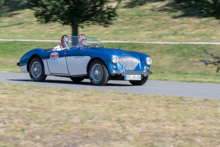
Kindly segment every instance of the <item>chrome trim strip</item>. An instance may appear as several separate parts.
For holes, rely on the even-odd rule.
[[[65,74],[64,72],[64,74],[60,73],[54,73],[49,75],[53,76],[57,76],[66,77],[70,77],[70,75],[69,74]]]
[[[67,49],[69,50],[69,48],[66,42],[66,37],[69,38],[67,37],[69,36],[64,36],[64,43]]]
[[[87,75],[88,74],[78,75],[73,75],[69,76],[71,75],[61,74],[51,74],[51,76],[64,77],[68,78],[73,77],[86,77]]]
[[[105,48],[104,44],[103,44],[99,38],[96,39],[100,41],[100,42],[103,46]]]
[[[89,76],[87,74],[83,74],[81,75],[72,75],[68,77],[82,77]]]
[[[113,70],[112,73],[112,74],[116,74],[129,75],[138,75],[147,74],[147,72],[141,71],[125,71],[125,72],[121,70],[122,71],[117,70]]]
[[[144,70],[145,71],[132,71],[118,70],[112,70],[111,74],[120,74],[124,76],[125,75],[142,75],[147,76],[148,75],[152,75],[152,72],[151,71],[147,71],[147,67],[145,65]]]

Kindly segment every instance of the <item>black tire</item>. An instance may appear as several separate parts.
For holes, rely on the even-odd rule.
[[[36,57],[32,59],[30,63],[28,69],[29,67],[29,74],[31,78],[31,80],[37,82],[41,82],[45,80],[47,76],[45,75],[44,68],[42,60],[38,57]]]
[[[82,77],[70,77],[71,80],[76,83],[79,83],[85,79]]]
[[[141,85],[145,84],[148,79],[148,76],[144,77],[142,77],[140,81],[128,81],[133,85]]]
[[[104,62],[98,59],[95,60],[90,64],[89,69],[89,78],[91,82],[93,85],[97,85],[101,86],[106,85],[106,82],[107,84],[109,78],[109,74],[107,69],[104,63],[102,63]]]

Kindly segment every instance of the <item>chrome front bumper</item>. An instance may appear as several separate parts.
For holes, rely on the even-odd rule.
[[[144,75],[146,77],[148,75],[152,75],[152,72],[150,71],[131,71],[117,70],[112,70],[111,74],[120,74],[124,76],[125,75]]]

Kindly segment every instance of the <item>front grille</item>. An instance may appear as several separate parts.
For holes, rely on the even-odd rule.
[[[123,57],[119,58],[119,63],[125,67],[123,68],[126,68],[128,70],[134,70],[137,66],[139,62],[140,61],[136,58],[127,56],[128,57]]]

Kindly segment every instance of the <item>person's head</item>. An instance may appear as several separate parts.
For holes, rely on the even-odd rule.
[[[86,44],[86,40],[87,40],[85,35],[84,34],[80,34],[78,37],[79,44],[81,45]]]
[[[64,39],[65,36],[66,38],[66,43],[68,43],[69,39],[67,36],[68,35],[63,35],[61,38],[61,44],[63,48],[65,48]]]

